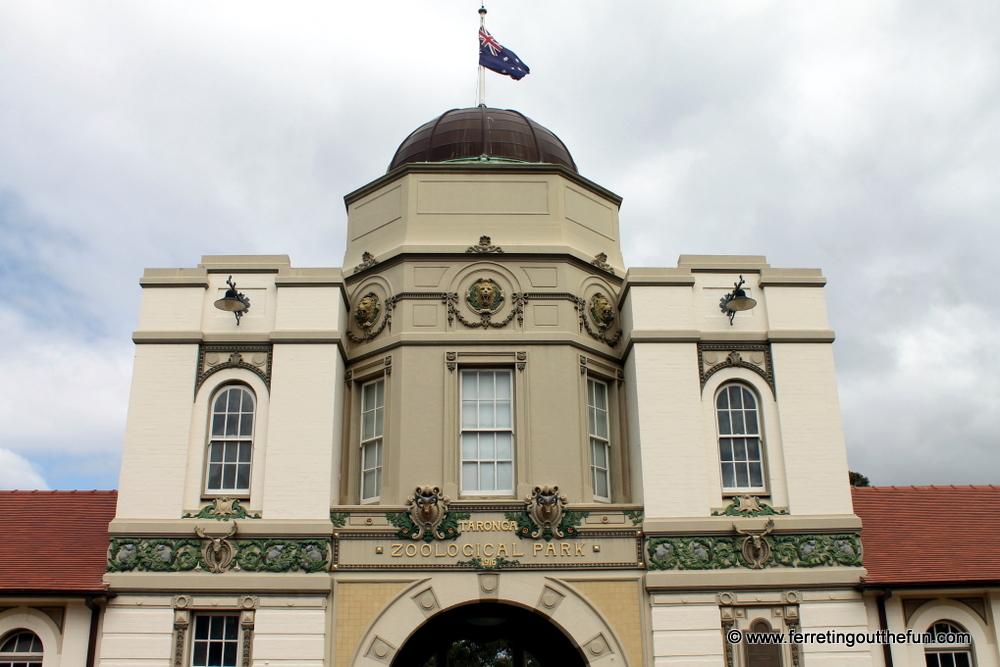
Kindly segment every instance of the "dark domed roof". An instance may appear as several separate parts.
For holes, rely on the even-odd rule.
[[[480,107],[450,110],[418,128],[405,139],[396,151],[388,171],[407,163],[424,162],[477,161],[484,155],[492,162],[503,161],[561,164],[576,172],[577,168],[567,148],[555,134],[517,111]]]

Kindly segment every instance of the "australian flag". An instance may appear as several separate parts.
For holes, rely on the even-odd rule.
[[[500,45],[497,40],[482,26],[479,31],[480,48],[479,65],[498,73],[509,76],[513,79],[518,80],[530,73],[529,67],[519,59],[513,51]]]

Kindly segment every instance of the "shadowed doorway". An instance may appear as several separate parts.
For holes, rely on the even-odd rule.
[[[498,603],[476,603],[455,608],[436,616],[423,625],[403,646],[392,663],[392,667],[585,667],[586,663],[580,651],[565,634],[544,616],[522,608]]]

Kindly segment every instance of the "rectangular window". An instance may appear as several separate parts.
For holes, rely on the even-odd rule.
[[[380,379],[364,385],[362,389],[361,430],[360,444],[361,452],[361,501],[370,501],[379,499],[382,483],[383,456],[384,392],[384,380]]]
[[[608,388],[606,383],[592,379],[588,379],[588,426],[590,445],[592,481],[595,499],[610,500],[610,490],[609,467],[610,449],[608,403]]]
[[[204,614],[195,617],[192,651],[192,667],[238,667],[240,641],[239,614]]]
[[[513,468],[513,430],[512,375],[510,370],[466,370],[461,372],[461,422],[462,492],[486,495],[508,495],[514,493]]]

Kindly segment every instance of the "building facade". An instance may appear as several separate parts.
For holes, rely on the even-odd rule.
[[[386,175],[347,195],[348,239],[343,268],[294,268],[286,256],[206,256],[196,269],[146,270],[117,512],[111,523],[98,662],[102,666],[309,665],[336,667],[458,665],[462,651],[491,651],[515,665],[706,666],[890,665],[880,646],[844,643],[753,645],[726,641],[730,631],[857,633],[879,628],[873,594],[865,588],[861,522],[852,505],[822,276],[818,270],[773,268],[759,256],[681,256],[676,268],[625,268],[620,246],[618,196],[580,175],[569,152],[556,135],[517,112],[480,108],[451,111],[415,130],[400,146]],[[731,317],[720,306],[739,284],[756,305]],[[251,306],[237,317],[215,305],[230,289]],[[981,667],[996,664],[996,632],[986,638],[976,657]]]

